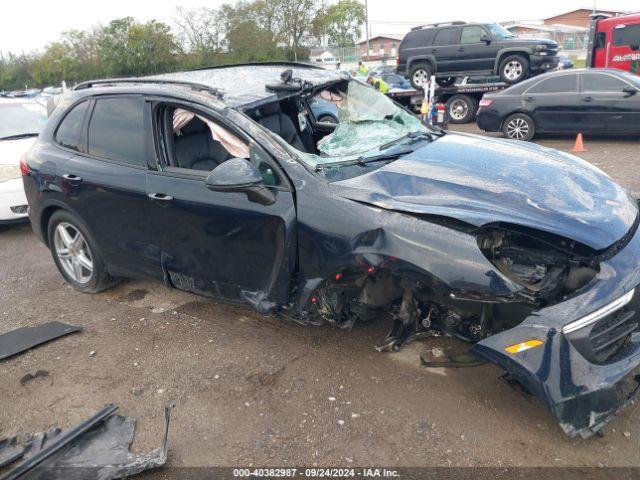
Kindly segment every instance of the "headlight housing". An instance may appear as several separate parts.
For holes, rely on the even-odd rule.
[[[599,263],[594,251],[583,245],[569,239],[522,227],[512,226],[498,226],[483,229],[477,236],[478,245],[489,261],[506,277],[522,286],[521,296],[541,307],[561,301],[569,294],[581,288],[594,278],[599,271]]]
[[[539,51],[546,51],[548,49],[548,45],[546,44],[540,44],[536,45],[536,50]]]
[[[21,170],[19,165],[0,165],[0,183],[17,178],[21,178],[22,174],[21,175]]]

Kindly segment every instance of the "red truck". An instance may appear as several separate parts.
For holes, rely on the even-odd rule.
[[[599,15],[594,16],[590,29],[586,65],[597,68],[615,68],[631,72],[640,75],[640,12],[628,15],[610,17]]]

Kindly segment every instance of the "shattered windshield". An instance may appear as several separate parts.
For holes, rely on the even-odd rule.
[[[318,154],[296,151],[299,158],[308,165],[314,168],[320,168],[324,165],[338,166],[342,163],[348,164],[357,159],[363,162],[379,157],[384,150],[392,151],[390,147],[403,144],[406,138],[408,143],[415,138],[432,133],[418,118],[395,104],[390,98],[359,82],[350,81],[346,92],[335,92],[323,91],[320,95],[321,99],[336,106],[338,121],[333,132],[319,140],[317,144]]]

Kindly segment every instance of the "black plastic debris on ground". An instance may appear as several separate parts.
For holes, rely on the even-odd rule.
[[[0,441],[0,472],[0,480],[28,479],[33,480],[83,480],[87,479],[106,480],[121,478],[137,474],[145,470],[162,466],[167,460],[167,442],[171,411],[175,406],[175,401],[171,401],[165,407],[165,430],[161,446],[146,454],[134,454],[130,450],[134,435],[135,419],[114,414],[118,407],[110,403],[94,415],[80,424],[67,430],[55,428],[32,435],[20,435]]]
[[[30,349],[44,343],[68,334],[80,331],[81,327],[74,326],[55,321],[32,327],[22,327],[0,335],[0,360],[7,358]]]

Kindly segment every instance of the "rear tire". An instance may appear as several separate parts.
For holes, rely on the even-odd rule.
[[[57,210],[51,217],[48,224],[48,236],[49,246],[55,263],[61,274],[76,290],[87,293],[96,293],[106,289],[117,283],[117,280],[109,275],[97,245],[83,221],[75,215],[64,210]]]
[[[436,79],[436,83],[441,87],[448,87],[454,84],[456,80],[456,77],[444,77],[442,78],[438,78]]]
[[[529,141],[534,137],[536,129],[533,119],[527,115],[522,113],[517,113],[509,116],[503,123],[502,131],[504,136],[509,139],[525,141]]]
[[[432,74],[432,72],[429,64],[421,62],[412,63],[409,74],[409,79],[411,84],[413,88],[418,89],[423,89],[425,83],[429,81]]]
[[[465,124],[471,122],[477,111],[478,105],[474,99],[466,95],[460,94],[455,94],[447,102],[446,107],[450,123],[457,124]]]
[[[524,56],[515,54],[517,55],[508,55],[500,62],[499,73],[501,80],[509,84],[514,84],[525,79],[529,74],[529,61]]]

